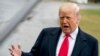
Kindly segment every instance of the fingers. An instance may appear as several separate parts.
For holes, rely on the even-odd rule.
[[[19,44],[15,44],[17,45],[11,45],[11,47],[13,50],[16,49],[21,49],[21,45]]]
[[[14,49],[15,49],[15,45],[11,45],[11,48]]]
[[[10,56],[14,56],[14,54],[10,53],[12,55]]]
[[[10,53],[14,52],[12,50],[12,48],[9,48]]]
[[[12,45],[10,46],[12,47],[8,48],[10,52],[11,56],[21,56],[21,45],[19,44],[15,44],[17,45]]]
[[[14,49],[15,49],[14,45],[10,45],[12,46],[9,48],[8,48],[10,52],[11,56],[14,56],[13,52],[14,54]]]
[[[13,51],[12,47],[11,49],[10,47],[9,49],[11,56],[14,56]]]
[[[20,50],[21,48],[21,44],[19,42],[18,47]]]
[[[10,45],[12,46],[9,48],[8,48],[11,53],[12,53],[14,49],[16,49],[14,45]]]

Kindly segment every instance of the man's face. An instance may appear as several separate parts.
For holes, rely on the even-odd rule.
[[[61,28],[64,33],[73,33],[71,32],[75,31],[76,27],[78,27],[79,21],[79,17],[78,13],[75,12],[75,10],[67,9],[69,10],[63,10],[63,9],[59,11],[60,23]]]

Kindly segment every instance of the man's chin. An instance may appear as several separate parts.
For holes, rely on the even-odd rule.
[[[70,30],[68,29],[63,29],[63,32],[66,33],[70,33]]]

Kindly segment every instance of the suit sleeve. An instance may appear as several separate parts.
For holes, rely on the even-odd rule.
[[[39,56],[41,44],[43,39],[44,34],[44,30],[42,30],[35,43],[35,45],[34,45],[29,53],[22,52],[22,55],[20,56]]]
[[[92,55],[94,56],[98,56],[98,41],[96,40],[94,44],[93,50],[92,51]]]

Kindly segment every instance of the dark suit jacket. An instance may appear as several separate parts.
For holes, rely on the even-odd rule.
[[[61,29],[58,27],[54,27],[56,28],[47,28],[42,30],[35,44],[32,48],[30,52],[28,53],[22,52],[22,56],[56,56],[56,49],[60,34],[61,34]],[[79,30],[75,44],[73,51],[71,56],[98,56],[98,41],[93,37],[79,29]]]

